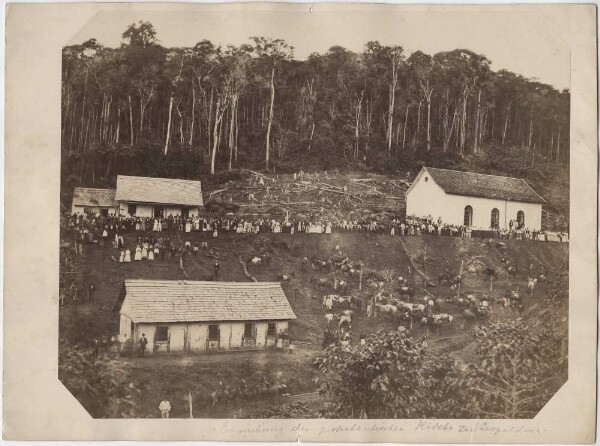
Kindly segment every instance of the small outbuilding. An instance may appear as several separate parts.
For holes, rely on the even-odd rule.
[[[71,213],[73,214],[77,213],[100,214],[107,216],[116,214],[117,208],[115,199],[116,191],[115,189],[105,189],[93,188],[75,187],[73,194]]]
[[[516,178],[459,171],[427,167],[423,167],[406,193],[406,215],[420,218],[430,216],[436,222],[440,217],[444,223],[460,226],[466,226],[484,229],[509,229],[512,220],[514,229],[541,230],[542,204],[546,202],[525,180]]]
[[[119,215],[128,216],[160,218],[159,217],[179,216],[188,217],[198,216],[203,204],[201,181],[162,178],[144,177],[118,175],[115,200],[118,204]]]
[[[275,345],[278,336],[288,329],[288,322],[296,317],[279,283],[263,282],[238,282],[155,280],[125,280],[117,305],[120,312],[120,335],[122,339],[138,340],[143,333],[148,340],[148,352],[174,351],[197,352],[217,350],[260,349]]]

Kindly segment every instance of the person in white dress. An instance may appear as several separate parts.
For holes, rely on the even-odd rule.
[[[154,247],[151,245],[150,244],[148,251],[148,260],[150,261],[154,261]]]
[[[119,262],[122,263],[124,262],[125,258],[125,252],[126,251],[122,250],[120,252]]]
[[[145,243],[142,245],[141,254],[141,258],[142,260],[147,259],[148,255],[148,245],[149,244]]]
[[[127,263],[131,262],[131,251],[128,249],[126,249],[125,252],[124,262]]]
[[[188,219],[188,221],[186,221],[185,226],[185,232],[187,233],[191,232],[191,223]]]
[[[155,219],[153,225],[153,231],[158,231],[158,219]]]
[[[138,245],[137,244],[135,252],[134,261],[141,261],[142,259],[142,248]]]

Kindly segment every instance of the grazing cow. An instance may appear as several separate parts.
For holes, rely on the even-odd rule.
[[[408,296],[409,298],[413,298],[415,293],[414,290],[415,289],[410,288],[412,287],[402,286],[399,290],[401,296]]]
[[[260,265],[262,263],[262,259],[260,257],[254,256],[251,260],[252,265]]]
[[[541,274],[538,278],[538,282],[545,282],[547,278],[546,277],[544,274]]]
[[[341,304],[346,303],[346,304],[349,309],[352,302],[352,296],[338,296],[336,300],[336,302],[340,303]]]
[[[376,304],[376,306],[381,313],[383,314],[390,315],[390,316],[396,314],[398,310],[398,307],[390,304],[386,304],[384,305],[380,304]]]
[[[445,305],[445,300],[441,298],[437,298],[435,301],[435,307],[439,312],[443,311],[444,303]]]
[[[325,319],[326,319],[328,326],[334,320],[335,316],[333,313],[329,313],[325,315]]]
[[[350,314],[343,314],[340,318],[338,326],[340,329],[345,322],[347,324],[349,329],[351,328],[352,320],[352,315]],[[346,311],[350,311],[352,310],[348,310]]]
[[[293,273],[280,273],[282,274],[278,274],[277,279],[278,281],[282,281],[286,282],[291,280],[294,275]]]

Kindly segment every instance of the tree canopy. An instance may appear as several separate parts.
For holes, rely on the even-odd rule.
[[[569,163],[569,93],[507,71],[492,71],[490,60],[465,48],[431,55],[418,51],[408,55],[400,45],[385,45],[376,41],[367,42],[358,54],[335,44],[324,54],[313,53],[306,61],[293,59],[293,48],[283,40],[256,36],[241,45],[222,47],[202,38],[192,48],[164,48],[160,43],[157,30],[147,21],[131,24],[123,33],[120,48],[105,48],[94,39],[63,48],[62,111],[63,184],[112,185],[118,173],[196,178],[242,167],[281,171],[297,169],[367,169],[392,172],[408,167],[416,157],[461,158],[504,147],[520,149],[524,166],[534,163],[538,155],[553,163]]]

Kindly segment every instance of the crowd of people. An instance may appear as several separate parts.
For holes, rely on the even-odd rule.
[[[430,215],[422,218],[410,217],[403,218],[397,215],[388,215],[386,219],[370,218],[339,220],[325,220],[310,216],[302,218],[289,217],[269,218],[265,216],[186,217],[172,216],[161,218],[148,218],[125,216],[111,216],[75,214],[66,218],[65,226],[75,230],[79,241],[98,241],[102,244],[108,241],[116,234],[135,232],[153,233],[178,232],[182,233],[203,232],[215,237],[220,233],[254,234],[273,233],[300,234],[300,233],[325,234],[349,232],[386,233],[393,235],[410,236],[430,235],[464,237],[516,239],[563,242],[568,240],[568,235],[563,233],[531,230],[512,220],[508,229],[494,228],[477,228],[446,223],[439,216],[436,220]],[[138,253],[137,246],[133,254],[133,260],[150,259],[157,253],[149,254],[150,243],[141,242]]]

